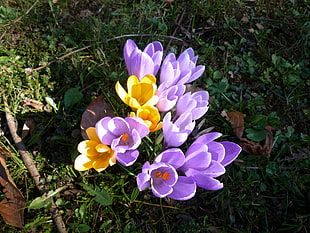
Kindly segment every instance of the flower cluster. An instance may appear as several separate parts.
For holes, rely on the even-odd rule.
[[[105,117],[98,121],[95,126],[87,129],[88,140],[82,141],[78,146],[78,150],[81,154],[75,159],[75,169],[83,171],[93,168],[99,172],[104,170],[110,165],[114,165],[117,161],[124,166],[131,166],[137,159],[139,155],[138,149],[142,138],[155,131],[161,130],[164,139],[163,144],[164,150],[154,158],[152,163],[146,161],[142,168],[142,172],[137,175],[136,180],[139,191],[150,188],[156,197],[168,197],[178,200],[188,200],[195,195],[197,187],[209,190],[221,189],[224,185],[216,178],[225,173],[225,167],[236,159],[242,149],[237,144],[226,141],[215,142],[222,133],[213,132],[202,135],[195,140],[187,149],[185,153],[179,148],[186,142],[196,126],[196,121],[208,111],[209,97],[208,91],[186,92],[186,84],[190,83],[199,78],[205,70],[205,66],[196,65],[198,57],[194,55],[194,51],[190,48],[186,50],[177,58],[172,52],[163,59],[163,48],[160,42],[151,42],[142,52],[133,41],[128,39],[124,47],[124,57],[129,76],[127,80],[127,91],[118,81],[115,87],[118,95],[123,102],[130,107],[132,111],[127,118],[117,117]],[[159,72],[159,80],[155,79]]]

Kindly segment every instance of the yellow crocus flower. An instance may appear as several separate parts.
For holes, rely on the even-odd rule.
[[[121,86],[119,82],[117,82],[115,87],[117,93],[124,103],[131,107],[133,111],[135,111],[139,108],[143,106],[153,106],[157,104],[158,100],[158,96],[156,96],[157,87],[156,83],[156,79],[155,76],[151,75],[147,75],[143,77],[139,82],[139,79],[135,76],[133,75],[128,78],[127,83],[127,88],[128,92],[126,92],[124,88]]]
[[[81,153],[75,160],[74,168],[79,171],[85,171],[94,168],[96,171],[100,172],[106,169],[109,165],[111,166],[116,163],[116,154],[111,148],[104,144],[102,144],[96,133],[96,129],[93,127],[89,127],[86,131],[87,137],[88,135],[89,140],[85,140],[79,143],[78,147],[78,151]]]
[[[156,131],[162,128],[162,122],[160,122],[160,116],[159,112],[157,108],[153,106],[143,106],[139,108],[138,108],[136,113],[132,112],[131,112],[130,116],[136,116],[142,118],[148,127],[151,133],[152,132]]]

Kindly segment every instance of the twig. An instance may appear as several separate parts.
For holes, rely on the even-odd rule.
[[[224,15],[224,19],[229,28],[234,32],[241,38],[243,38],[243,36],[232,27],[230,26],[228,21],[227,20],[226,15]]]
[[[17,130],[15,120],[11,113],[5,96],[3,96],[4,106],[6,114],[7,123],[10,131],[10,133],[17,148],[22,158],[22,159],[31,175],[38,190],[42,192],[42,193],[46,193],[47,191],[45,187],[44,183],[40,182],[40,175],[37,168],[32,159],[26,147],[22,141],[21,137],[17,134]],[[59,233],[67,233],[64,222],[63,223],[62,217],[58,213],[57,207],[53,199],[52,200],[52,206],[50,210],[50,211],[55,222]]]
[[[25,69],[26,72],[29,76],[32,72],[37,71],[38,71],[47,67],[54,63],[67,57],[76,53],[92,47],[94,45],[89,45],[82,48],[74,50],[60,57],[56,57],[55,59],[51,61],[46,65],[41,66],[34,69],[28,68]],[[132,37],[140,37],[155,36],[159,36],[165,38],[169,38],[171,42],[171,40],[176,40],[183,41],[182,39],[172,36],[163,35],[147,34],[127,34],[125,35],[117,36],[106,40],[106,42],[123,38]],[[103,43],[103,42],[104,41],[100,42]]]
[[[32,72],[40,70],[49,66],[54,63],[67,57],[73,54],[84,50],[88,48],[92,47],[92,45],[87,45],[89,46],[86,46],[82,48],[72,51],[60,57],[57,57],[53,60],[47,63],[49,64],[42,66],[41,66],[37,68],[33,69],[29,69],[28,67],[28,71]]]
[[[44,184],[40,182],[40,175],[30,155],[21,139],[18,135],[16,131],[16,125],[14,117],[12,115],[9,110],[6,97],[3,96],[4,103],[5,107],[7,123],[12,137],[14,142],[16,145],[25,164],[30,174],[34,181],[37,188],[42,192],[47,192],[44,188]]]

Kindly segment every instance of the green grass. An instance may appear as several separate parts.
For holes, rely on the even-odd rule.
[[[6,96],[10,108],[17,120],[19,133],[25,120],[34,119],[36,126],[35,135],[26,137],[25,142],[49,190],[55,190],[67,184],[67,189],[56,194],[55,201],[70,232],[309,232],[309,189],[310,183],[309,93],[310,89],[309,50],[310,25],[309,16],[310,5],[307,0],[291,1],[173,1],[171,5],[163,1],[112,1],[108,0],[88,1],[61,0],[55,1],[18,1],[4,0],[0,8],[0,100],[3,108],[2,96]],[[227,167],[227,173],[220,178],[224,183],[224,189],[217,191],[198,190],[195,198],[185,202],[155,198],[150,191],[138,192],[133,174],[138,174],[144,159],[139,159],[135,165],[124,170],[120,165],[116,165],[99,174],[94,171],[78,172],[73,169],[74,160],[78,154],[76,147],[82,139],[79,133],[81,115],[90,101],[103,93],[118,115],[125,116],[128,110],[117,97],[114,89],[115,81],[124,82],[128,76],[122,53],[123,45],[130,37],[142,48],[152,41],[157,40],[163,44],[164,50],[179,53],[191,46],[199,57],[198,63],[206,65],[206,73],[194,84],[208,91],[213,100],[202,128],[214,127],[214,131],[222,131],[224,139],[238,142],[229,123],[219,114],[223,111],[237,110],[247,115],[245,122],[246,129],[258,130],[270,125],[275,128],[272,152],[267,156],[241,153],[238,161]],[[14,181],[27,199],[27,206],[40,195],[16,151],[5,123],[4,111],[1,111],[1,128],[4,132],[0,146],[13,156],[7,163]],[[47,204],[39,209],[25,209],[25,232],[56,232]],[[22,105],[23,99],[28,98],[46,103],[46,97],[53,98],[56,108],[49,112]],[[68,102],[66,94],[72,88],[79,93],[80,102]],[[140,153],[144,156],[152,156],[152,145],[146,139]],[[20,232],[20,230],[7,225],[0,218],[1,232]],[[100,196],[108,193],[112,201],[112,205],[104,205],[94,193]],[[53,60],[89,44],[89,48],[56,61]],[[25,68],[35,69],[48,64],[48,67],[26,74]]]

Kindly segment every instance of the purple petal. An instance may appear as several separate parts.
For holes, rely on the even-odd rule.
[[[192,98],[191,93],[187,92],[189,93],[187,93],[180,97],[177,103],[176,108],[176,118],[180,116],[181,115],[186,112],[190,112],[194,110],[196,106],[197,102]]]
[[[202,75],[205,70],[205,66],[201,65],[200,65],[196,67],[192,70],[192,72],[191,76],[188,80],[187,83],[193,82],[193,81],[197,79]]]
[[[198,171],[193,169],[189,169],[186,173],[186,176],[191,177],[196,183],[196,185],[202,188],[209,190],[217,190],[223,188],[223,184],[221,183],[217,180],[209,176]]]
[[[131,58],[130,60],[131,54],[132,54],[134,50],[138,50],[138,48],[134,41],[132,40],[127,40],[124,47],[123,53],[124,57],[128,72],[129,74],[133,73],[131,71],[132,64],[131,66]]]
[[[201,117],[206,113],[208,109],[208,105],[209,95],[207,91],[200,91],[192,94],[192,98],[194,99],[196,103],[196,107],[192,110],[192,115],[195,120],[200,118]]]
[[[191,70],[189,69],[186,70],[182,72],[181,70],[181,73],[178,79],[177,84],[180,85],[180,84],[184,85],[189,82],[188,81],[188,80],[191,76]]]
[[[186,49],[184,52],[183,51],[180,55],[177,60],[179,63],[181,68],[188,68],[189,65],[191,61],[191,58],[194,54],[194,52],[192,48],[190,48]]]
[[[208,143],[208,150],[212,155],[212,160],[220,162],[224,159],[225,155],[225,149],[224,147],[221,143],[217,142],[213,142],[213,141]]]
[[[150,164],[147,160],[142,167],[142,171],[143,173],[147,173],[150,168],[151,165]]]
[[[224,174],[225,173],[225,169],[223,165],[219,162],[215,161],[212,161],[207,169],[202,172],[202,173],[211,177],[217,177]]]
[[[119,117],[113,117],[115,118],[111,118],[107,124],[107,127],[109,131],[115,135],[119,136],[121,135],[129,132],[129,125],[123,118]]]
[[[192,120],[192,114],[190,113],[184,112],[180,117],[179,115],[178,119],[173,123],[180,128],[180,131],[185,132],[189,135],[193,130],[195,126],[195,121]]]
[[[174,77],[174,69],[171,63],[166,63],[168,64],[162,65],[161,69],[160,78],[160,84],[167,83],[169,87],[172,85],[175,80]]]
[[[150,184],[150,178],[149,174],[145,173],[139,173],[136,178],[138,189],[141,191],[148,187]]]
[[[165,197],[173,192],[173,188],[171,186],[167,186],[162,183],[154,185],[152,185],[152,191],[154,195],[160,198],[161,198]]]
[[[140,81],[145,75],[152,74],[153,76],[154,67],[154,63],[151,57],[147,54],[137,50],[135,50],[131,56],[131,62],[130,60],[131,69],[130,67],[131,73],[128,74],[137,76]]]
[[[117,156],[117,161],[121,163],[122,165],[128,167],[126,166],[131,166],[137,159],[139,155],[139,151],[137,150],[127,150],[126,152],[122,153],[117,153],[116,158]]]
[[[143,52],[147,53],[152,59],[154,64],[154,69],[152,74],[155,76],[159,70],[162,59],[163,53],[163,48],[161,43],[157,41],[150,43],[144,50]]]
[[[166,133],[167,136],[165,136],[165,145],[167,148],[172,147],[178,147],[182,145],[187,139],[188,138],[188,134],[187,133],[173,132],[174,133],[170,132],[172,133]]]
[[[225,141],[221,141],[223,142],[219,142],[225,147],[225,157],[221,163],[223,166],[227,166],[228,165],[235,160],[241,151],[243,149],[240,146],[232,142]]]
[[[139,117],[129,117],[125,118],[125,121],[128,122],[128,123],[130,127],[130,131],[132,131],[134,128],[137,131],[141,138],[142,138],[149,134],[149,129],[143,120]]]
[[[112,119],[109,117],[105,117],[97,122],[95,126],[96,130],[96,132],[98,136],[102,143],[107,145],[111,145],[113,140],[118,136],[116,135],[115,135],[109,131],[107,127],[108,126],[108,122]]]
[[[207,144],[212,141],[220,137],[221,135],[222,137],[222,134],[218,132],[210,132],[212,133],[208,133],[201,136],[196,139],[193,143],[198,143]]]
[[[158,89],[157,94],[159,98],[159,100],[156,106],[160,112],[166,112],[172,109],[175,105],[179,97],[182,96],[185,91],[185,87],[184,85],[180,85],[172,86],[166,89],[165,84],[161,84]]]
[[[130,149],[137,149],[138,147],[141,143],[141,139],[140,135],[136,129],[133,129],[131,133],[132,138],[128,137],[129,141],[128,139],[128,142],[127,142]],[[133,141],[130,141],[131,140]]]
[[[195,195],[196,191],[196,185],[194,181],[189,177],[181,176],[180,175],[177,182],[173,187],[173,192],[167,196],[169,197],[176,200],[187,200],[191,198]]]
[[[186,171],[187,169],[204,170],[208,168],[211,162],[211,155],[208,151],[208,147],[206,145],[202,144],[192,144],[187,151],[186,154],[184,165],[181,169],[181,170]]]
[[[172,166],[176,169],[177,169],[183,165],[184,164],[184,160],[185,158],[183,152],[178,148],[172,148],[166,150],[161,153],[155,158],[155,162],[163,162],[168,164]]]

